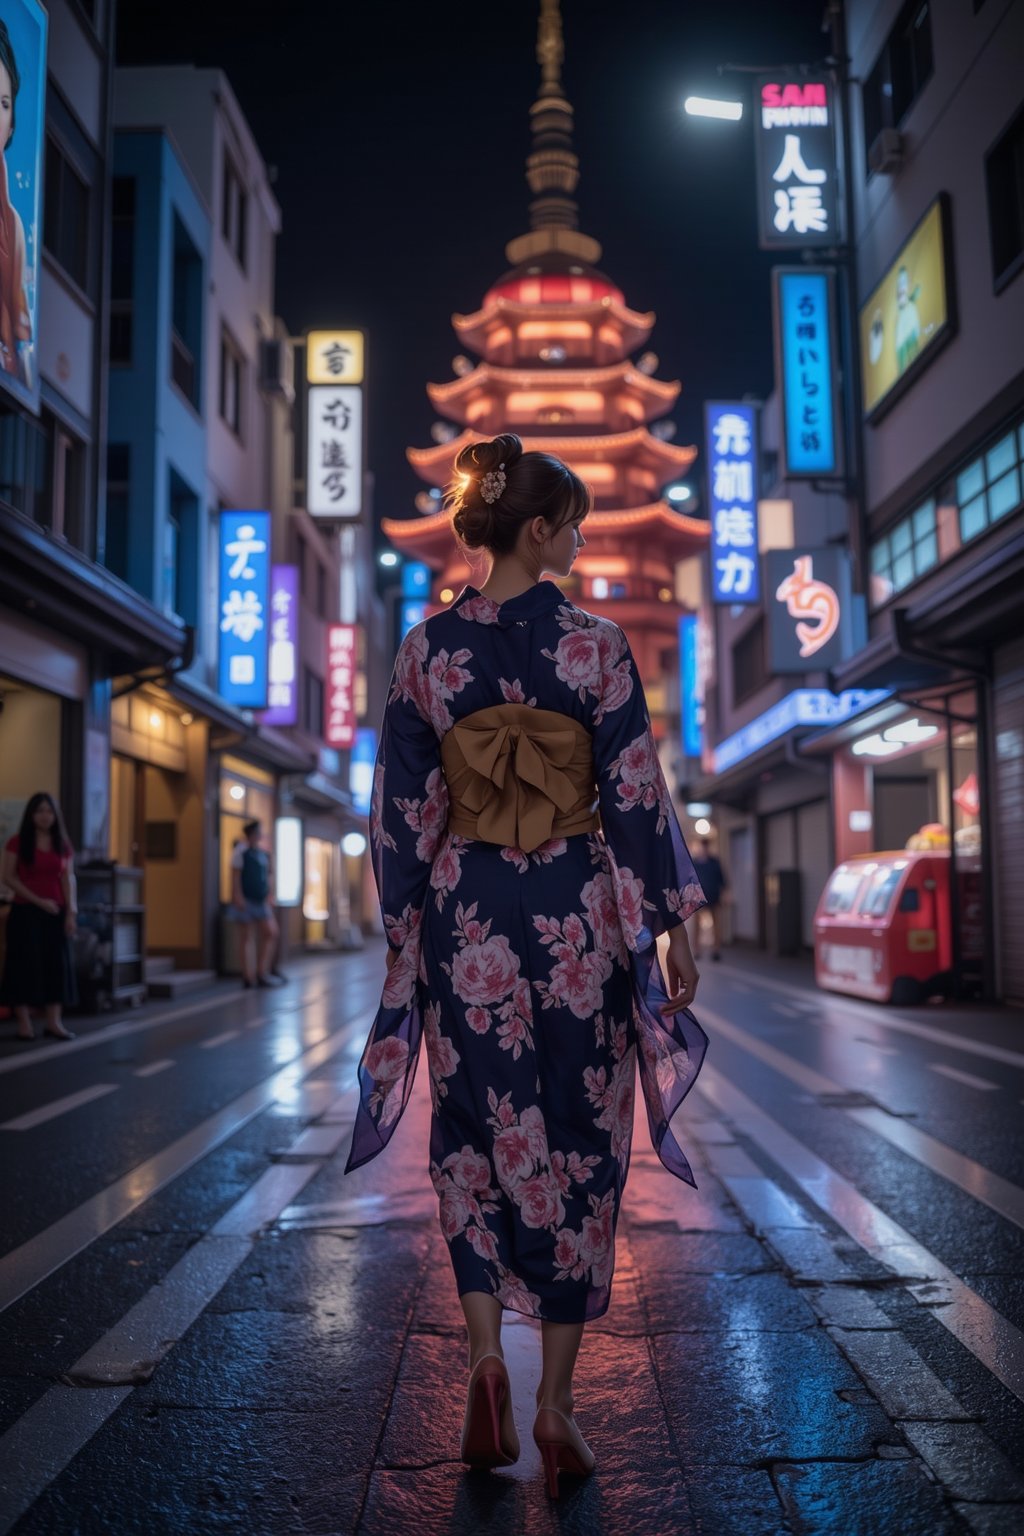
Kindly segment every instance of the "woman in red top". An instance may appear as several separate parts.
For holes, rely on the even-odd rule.
[[[19,1039],[34,1039],[30,1009],[44,1008],[46,1032],[60,1039],[74,1038],[61,1021],[62,1007],[76,1002],[74,975],[69,941],[76,929],[77,899],[72,850],[55,800],[45,792],[30,797],[17,835],[7,842],[0,863],[0,881],[15,892],[7,928],[6,955],[0,1000],[15,1011]]]

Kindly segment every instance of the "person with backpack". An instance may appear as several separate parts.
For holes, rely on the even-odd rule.
[[[242,949],[243,987],[273,987],[284,979],[276,975],[271,964],[279,933],[272,900],[272,866],[270,853],[260,846],[261,822],[253,819],[243,827],[244,838],[236,844],[232,854],[232,915],[243,927]]]

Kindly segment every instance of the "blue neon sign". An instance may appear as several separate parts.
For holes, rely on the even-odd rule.
[[[789,476],[827,476],[841,473],[836,430],[835,371],[831,292],[832,274],[826,270],[779,269],[775,272],[786,471]]]
[[[705,405],[708,494],[711,528],[710,552],[713,600],[717,603],[751,605],[761,601],[758,560],[756,407],[739,402],[709,403]]]
[[[264,709],[267,705],[270,578],[270,513],[265,511],[225,511],[220,513],[219,538],[219,632],[218,691],[225,701],[241,708]]]
[[[423,601],[430,598],[431,572],[430,567],[423,563],[410,561],[403,564],[401,575],[401,596],[406,599]]]
[[[353,800],[353,806],[357,814],[366,816],[370,813],[377,742],[375,729],[371,727],[359,727],[356,731],[354,742],[350,752],[350,790]]]
[[[837,695],[823,689],[796,689],[740,730],[717,745],[714,751],[714,772],[720,773],[751,755],[796,727],[819,725],[823,727],[840,724],[862,710],[890,697],[890,690],[847,690]]]
[[[698,699],[697,635],[698,621],[696,615],[687,614],[679,617],[679,638],[682,736],[684,753],[688,756],[697,758],[701,757],[703,746],[703,701]]]

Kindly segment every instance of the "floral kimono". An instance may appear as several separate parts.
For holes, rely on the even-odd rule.
[[[704,906],[704,897],[680,832],[657,756],[642,687],[626,638],[618,625],[575,608],[551,581],[543,581],[501,605],[469,586],[451,607],[410,631],[397,656],[376,765],[371,823],[374,866],[388,942],[396,954],[359,1068],[360,1103],[346,1172],[370,1160],[385,1147],[407,1103],[425,1033],[432,1103],[430,1170],[460,1294],[474,1289],[493,1294],[507,1308],[552,1321],[578,1322],[601,1316],[609,1306],[616,1222],[629,1162],[637,1065],[654,1146],[667,1170],[691,1185],[696,1181],[668,1123],[699,1073],[708,1039],[688,1009],[667,1017],[654,938]],[[478,835],[465,836],[445,768],[457,738],[475,756],[471,777],[489,792],[475,801]],[[570,759],[582,740],[589,802],[582,821],[563,811],[572,796]],[[516,776],[519,812],[504,792]]]

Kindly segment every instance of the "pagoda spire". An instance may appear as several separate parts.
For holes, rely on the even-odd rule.
[[[540,91],[530,110],[532,145],[526,164],[526,179],[533,197],[530,207],[531,233],[513,240],[505,249],[509,260],[516,264],[555,249],[591,264],[600,259],[601,249],[599,243],[578,231],[578,208],[574,195],[579,179],[579,162],[573,148],[573,109],[564,92],[561,77],[564,49],[559,0],[541,0],[536,53],[541,69]]]

